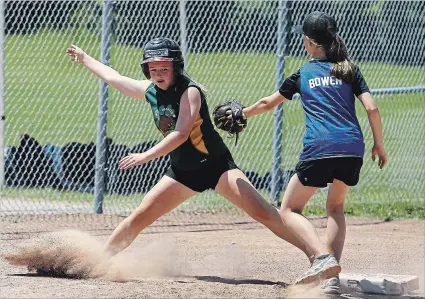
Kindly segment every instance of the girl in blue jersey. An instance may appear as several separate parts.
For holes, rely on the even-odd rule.
[[[156,126],[164,137],[159,143],[145,152],[131,154],[120,160],[120,169],[126,169],[144,164],[156,158],[170,154],[171,166],[161,180],[147,193],[139,206],[124,220],[116,228],[107,242],[105,251],[113,255],[130,245],[140,232],[164,214],[172,210],[191,196],[209,189],[215,189],[218,193],[243,210],[253,218],[266,226],[277,235],[304,251],[307,256],[311,256],[304,244],[285,227],[277,210],[260,195],[245,175],[236,165],[227,147],[211,122],[206,99],[203,90],[183,72],[184,62],[181,50],[177,43],[167,38],[156,38],[147,43],[144,49],[142,68],[147,80],[135,80],[122,75],[88,55],[80,48],[73,46],[67,49],[67,54],[78,64],[82,64],[96,76],[122,93],[137,100],[143,100],[149,103]]]
[[[303,141],[304,147],[301,153],[299,162],[296,167],[296,173],[291,179],[283,197],[280,213],[285,223],[316,257],[309,270],[300,277],[297,282],[306,283],[322,278],[326,279],[325,284],[325,293],[339,293],[339,280],[337,276],[341,269],[339,263],[345,239],[346,227],[343,207],[345,197],[350,187],[358,183],[360,170],[362,166],[365,146],[361,129],[355,111],[355,96],[360,100],[367,112],[374,139],[374,145],[372,149],[372,160],[379,156],[378,166],[382,169],[387,161],[383,143],[381,119],[378,108],[358,67],[349,59],[346,47],[338,32],[337,24],[334,18],[325,13],[316,11],[308,15],[301,26],[296,27],[296,32],[302,33],[305,48],[312,59],[284,81],[279,90],[270,96],[261,99],[251,106],[244,109],[245,116],[249,117],[269,111],[279,104],[291,99],[295,93],[299,93],[305,114],[306,128]],[[303,209],[308,201],[319,188],[325,187],[330,183],[327,201],[327,246],[321,242],[314,227],[302,214]]]

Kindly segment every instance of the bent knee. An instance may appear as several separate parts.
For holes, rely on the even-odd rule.
[[[126,221],[129,228],[136,229],[140,230],[154,222],[156,219],[154,218],[145,211],[143,212],[138,211],[134,211],[132,214],[127,217]]]
[[[338,213],[343,213],[344,211],[344,203],[342,200],[342,202],[327,204],[327,214]]]
[[[258,210],[260,211],[256,211],[250,214],[251,217],[255,220],[262,223],[270,221],[274,217],[269,212],[262,210]]]
[[[302,215],[302,210],[296,209],[292,209],[288,207],[284,208],[282,208],[279,210],[279,214],[281,218],[281,219],[285,225],[288,225],[288,221],[291,221],[288,219],[291,219],[291,214],[294,213],[301,215]]]
[[[129,215],[125,220],[128,227],[134,228],[138,226],[142,219],[141,219],[140,215],[136,214],[132,214],[134,215]]]
[[[255,220],[262,223],[271,221],[277,218],[278,218],[277,213],[273,210],[270,208],[266,207],[263,207],[259,208],[253,209],[247,213]]]
[[[280,213],[281,217],[285,217],[291,213],[294,213],[302,215],[303,210],[298,208],[291,208],[286,206],[282,206],[280,210],[279,211],[279,215]]]

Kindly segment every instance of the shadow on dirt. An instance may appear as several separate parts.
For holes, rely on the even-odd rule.
[[[257,279],[241,279],[227,278],[215,276],[191,276],[191,278],[194,278],[198,280],[209,282],[217,282],[226,284],[237,285],[245,284],[262,285],[276,285],[281,286],[287,288],[288,284],[281,282]]]

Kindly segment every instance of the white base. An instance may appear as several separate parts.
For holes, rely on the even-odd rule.
[[[369,275],[346,273],[339,273],[342,294],[343,293],[351,293],[355,292],[360,293],[367,293],[389,295],[406,295],[411,292],[419,289],[419,279],[417,276],[409,275],[395,275],[377,274]]]

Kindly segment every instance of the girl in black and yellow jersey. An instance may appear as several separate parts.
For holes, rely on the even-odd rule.
[[[167,38],[155,38],[145,45],[142,65],[143,71],[148,80],[135,80],[124,76],[86,54],[83,50],[73,45],[66,52],[78,64],[82,64],[96,76],[129,97],[139,100],[146,100],[150,105],[156,126],[164,136],[163,140],[146,152],[131,154],[121,159],[120,168],[125,169],[146,163],[151,160],[169,154],[171,158],[171,166],[164,176],[145,196],[140,205],[124,220],[119,224],[106,243],[106,251],[113,255],[130,245],[140,232],[164,214],[170,211],[192,196],[208,189],[213,189],[254,218],[269,228],[273,233],[301,249],[310,257],[305,247],[284,225],[276,209],[265,201],[241,170],[236,166],[231,154],[220,136],[215,130],[209,116],[208,107],[204,93],[199,86],[183,73],[184,63],[182,53],[177,43]]]

